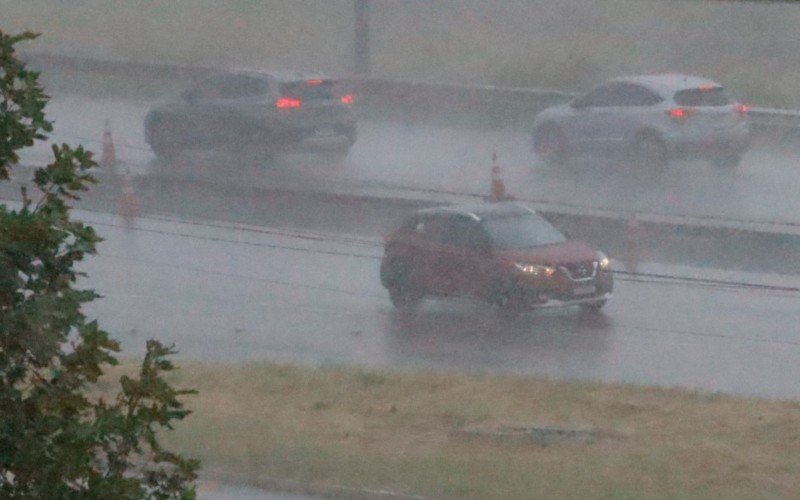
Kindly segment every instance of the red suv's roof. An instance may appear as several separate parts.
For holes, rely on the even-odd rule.
[[[435,215],[458,214],[467,216],[479,221],[490,216],[502,216],[532,214],[536,214],[535,211],[519,203],[507,202],[502,202],[498,203],[470,204],[448,205],[441,206],[420,210],[416,213],[419,215]]]

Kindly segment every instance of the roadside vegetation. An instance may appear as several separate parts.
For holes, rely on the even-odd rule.
[[[594,1],[588,0],[550,1],[546,0],[399,2],[392,0],[372,0],[371,45],[374,74],[381,76],[583,91],[607,77],[634,73],[672,71],[701,74],[722,82],[747,102],[760,106],[800,108],[800,59],[796,28],[800,23],[800,5],[784,3],[647,0]],[[34,29],[47,33],[34,50],[122,59],[280,68],[310,68],[345,75],[352,70],[353,0],[299,1],[253,0],[175,2],[171,0],[72,1],[28,0],[0,4],[0,27],[7,30]]]
[[[789,498],[800,493],[800,403],[730,397],[718,394],[595,383],[561,382],[530,378],[476,374],[413,373],[338,366],[306,367],[267,363],[218,365],[191,363],[170,378],[178,385],[197,387],[201,393],[190,404],[195,413],[166,440],[177,449],[202,458],[206,469],[220,476],[258,484],[272,484],[268,478],[297,481],[307,491],[320,493],[340,491],[332,486],[386,490],[435,498]]]
[[[189,415],[181,400],[193,391],[173,388],[162,376],[175,368],[169,358],[175,351],[153,339],[146,342],[144,358],[134,373],[120,377],[105,397],[98,397],[94,385],[109,367],[116,365],[119,343],[83,312],[84,306],[99,297],[93,290],[77,288],[76,282],[83,274],[75,268],[88,256],[94,254],[100,239],[93,228],[70,218],[70,207],[94,182],[92,153],[82,147],[72,148],[65,144],[52,146],[53,161],[35,170],[32,181],[23,185],[19,203],[0,202],[0,498],[194,498],[194,475],[199,463],[162,447],[156,434]],[[38,81],[38,73],[28,70],[15,54],[16,45],[35,38],[35,34],[8,35],[0,30],[0,183],[9,182],[19,163],[18,151],[46,138],[52,127],[44,112],[48,99]]]

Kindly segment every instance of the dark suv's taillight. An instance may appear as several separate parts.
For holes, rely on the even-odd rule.
[[[298,109],[302,107],[302,100],[297,98],[286,97],[282,97],[276,100],[275,105],[278,109]]]
[[[689,108],[672,108],[667,111],[667,115],[674,121],[678,123],[683,123],[691,116],[695,114],[694,110]]]

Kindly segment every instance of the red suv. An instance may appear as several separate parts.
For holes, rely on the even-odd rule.
[[[480,298],[511,312],[540,307],[576,305],[595,310],[601,308],[611,295],[613,284],[607,256],[583,243],[569,239],[533,210],[517,203],[489,203],[475,206],[446,206],[418,211],[397,230],[387,237],[380,273],[381,280],[396,308],[415,306],[426,296],[468,296]]]

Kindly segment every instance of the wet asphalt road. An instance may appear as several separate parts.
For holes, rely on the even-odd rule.
[[[662,172],[644,172],[621,164],[579,158],[567,168],[547,168],[540,165],[531,151],[529,134],[518,131],[485,131],[393,123],[363,122],[359,124],[359,138],[347,159],[340,164],[313,157],[291,158],[268,163],[262,161],[246,167],[237,159],[195,151],[186,154],[166,170],[178,176],[204,177],[224,184],[321,189],[342,186],[385,185],[468,193],[487,193],[492,152],[497,152],[507,187],[511,193],[523,198],[589,207],[653,213],[722,217],[743,220],[800,223],[800,198],[796,194],[800,181],[800,144],[756,144],[738,168],[719,168],[704,162],[676,162]],[[56,121],[53,139],[60,142],[81,143],[100,152],[104,120],[110,120],[118,159],[135,174],[153,173],[153,156],[143,138],[143,119],[149,103],[84,98],[73,96],[55,96],[48,108],[48,115]],[[26,154],[27,161],[42,161],[50,156],[45,144]]]
[[[140,352],[147,338],[156,337],[176,343],[184,358],[219,361],[272,360],[312,363],[352,363],[365,365],[541,375],[554,378],[599,380],[687,387],[713,391],[781,398],[800,398],[800,297],[797,293],[680,283],[618,281],[615,295],[600,315],[585,314],[574,308],[532,313],[511,322],[498,318],[489,306],[471,301],[429,301],[415,317],[395,313],[378,281],[379,242],[361,238],[264,228],[236,229],[228,225],[185,224],[167,220],[139,219],[134,229],[126,229],[114,216],[84,213],[80,216],[94,224],[107,241],[85,267],[91,277],[88,282],[106,297],[88,308],[122,342],[126,354]],[[726,279],[799,286],[800,277],[727,274]],[[705,276],[710,272],[645,265],[643,270],[682,275]]]
[[[90,214],[107,241],[88,265],[92,284],[106,297],[90,308],[123,342],[127,353],[136,351],[152,336],[175,342],[185,357],[203,360],[269,359],[315,363],[342,363],[533,374],[559,378],[592,379],[689,387],[783,398],[800,397],[800,310],[796,293],[649,282],[618,281],[616,295],[601,315],[593,316],[570,310],[538,312],[511,322],[500,321],[486,305],[469,302],[431,302],[415,317],[397,316],[376,278],[380,248],[373,242],[337,235],[315,239],[286,234],[235,230],[140,219],[136,230],[123,230],[113,216]],[[498,151],[509,191],[525,197],[597,207],[800,223],[800,198],[795,196],[800,177],[795,166],[797,149],[756,147],[737,170],[724,170],[699,162],[679,162],[658,176],[646,177],[617,165],[579,160],[570,169],[556,170],[536,167],[526,133],[479,131],[380,123],[361,123],[359,140],[346,161],[336,166],[309,157],[247,168],[224,157],[190,153],[172,168],[238,185],[259,184],[322,189],[338,185],[386,184],[450,191],[486,192],[491,151]],[[56,96],[48,109],[56,121],[55,139],[99,149],[104,119],[111,119],[118,159],[136,175],[147,175],[153,169],[153,156],[143,141],[141,124],[147,104]],[[24,156],[33,163],[48,158],[46,147],[38,146]],[[750,281],[776,280],[797,287],[796,278],[745,276]],[[651,270],[671,272],[662,265]]]

